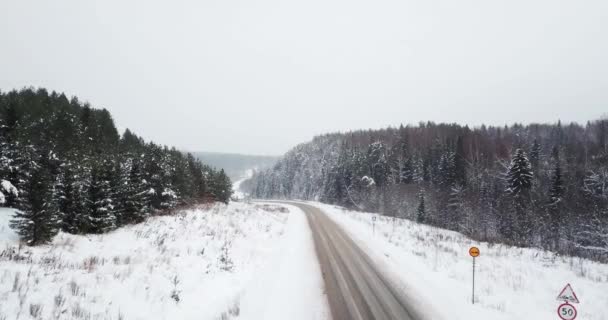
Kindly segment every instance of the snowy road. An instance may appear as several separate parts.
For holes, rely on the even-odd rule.
[[[316,249],[324,279],[333,320],[372,320],[376,319],[423,320],[420,316],[413,313],[405,300],[391,284],[378,270],[367,254],[361,250],[345,232],[323,212],[318,208],[305,204],[289,202],[306,213],[312,231]]]

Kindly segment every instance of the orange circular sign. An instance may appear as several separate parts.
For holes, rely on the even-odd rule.
[[[469,252],[470,256],[474,257],[478,257],[480,255],[480,251],[479,248],[475,247],[471,247],[469,250]]]

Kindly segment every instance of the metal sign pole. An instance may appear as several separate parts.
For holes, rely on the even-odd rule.
[[[376,216],[372,216],[372,222],[373,232],[373,236],[375,236],[375,226]]]
[[[472,280],[472,304],[476,303],[475,302],[475,262],[476,258],[474,256],[473,259],[473,263]]]
[[[480,249],[474,246],[469,249],[469,254],[473,259],[472,281],[472,304],[476,303],[475,302],[475,265],[476,259],[480,254]]]

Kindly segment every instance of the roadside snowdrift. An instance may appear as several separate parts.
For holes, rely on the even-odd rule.
[[[422,225],[406,220],[389,218],[375,214],[347,211],[337,207],[313,202],[307,202],[322,209],[351,235],[396,281],[400,282],[406,295],[420,300],[422,309],[433,306],[422,305],[426,301],[431,302],[445,318],[452,319],[506,320],[519,319],[557,319],[556,309],[559,303],[554,299],[567,283],[571,283],[581,302],[577,307],[578,319],[593,320],[608,320],[608,265],[577,258],[559,257],[549,252],[533,249],[522,249],[499,244],[477,243],[458,233]],[[472,262],[467,250],[473,245],[478,246],[482,255],[477,259],[476,276],[476,304],[471,306],[471,284]],[[372,216],[376,216],[374,233],[372,223]]]
[[[0,319],[255,319],[259,318],[241,309],[241,297],[250,305],[265,300],[263,292],[266,287],[276,292],[272,277],[268,276],[260,289],[254,285],[261,269],[266,274],[289,274],[293,264],[272,266],[285,252],[283,242],[303,249],[293,260],[302,265],[298,271],[311,273],[314,281],[298,285],[299,277],[289,277],[294,287],[303,290],[310,298],[306,301],[282,300],[282,309],[301,308],[302,304],[317,307],[318,314],[323,314],[324,297],[320,286],[321,278],[315,261],[303,261],[297,257],[314,255],[313,247],[306,244],[306,225],[302,225],[303,214],[295,208],[290,210],[274,205],[232,203],[185,211],[173,216],[154,217],[141,224],[123,228],[104,235],[77,236],[63,233],[59,234],[50,245],[37,247],[19,247],[17,239],[7,225],[11,210],[0,211]],[[251,285],[258,294],[249,294]],[[286,282],[285,275],[277,279]]]

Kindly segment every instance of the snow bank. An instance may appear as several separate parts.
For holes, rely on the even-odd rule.
[[[11,208],[0,208],[0,251],[9,245],[14,245],[18,243],[19,239],[18,235],[12,230],[9,226],[15,210]]]
[[[305,215],[298,207],[288,206],[291,214],[284,232],[289,235],[281,244],[279,249],[274,255],[269,258],[267,266],[257,274],[255,284],[251,286],[242,299],[242,319],[287,320],[319,320],[331,318],[329,306],[324,291],[324,284],[314,245],[314,241]]]
[[[276,292],[282,286],[289,286],[286,280],[289,276],[304,270],[311,272],[310,262],[299,269],[285,260],[284,268],[273,269],[268,263],[287,249],[293,260],[299,262],[297,252],[290,251],[289,246],[302,249],[303,258],[310,259],[309,245],[301,242],[307,240],[299,226],[302,218],[299,212],[292,213],[275,205],[232,203],[187,211],[173,216],[154,217],[141,224],[123,228],[104,235],[78,236],[60,233],[48,246],[19,248],[17,239],[7,226],[7,210],[0,211],[0,319],[58,318],[65,319],[260,319],[256,315],[247,316],[241,309],[241,299],[248,296],[260,274],[275,274],[282,283],[273,282],[271,277],[260,287],[264,293]],[[291,306],[299,310],[304,306],[320,305],[323,297],[315,281],[305,284],[301,283],[294,287],[316,297],[304,303],[297,299],[281,301],[281,307],[285,309]]]
[[[608,320],[608,265],[598,263],[583,259],[557,256],[549,252],[533,249],[525,249],[490,243],[477,243],[458,233],[422,225],[406,220],[388,218],[380,215],[347,211],[337,207],[316,203],[310,203],[323,209],[338,223],[384,267],[386,272],[399,282],[405,294],[418,300],[420,308],[430,310],[436,315],[431,318],[496,320],[505,319],[555,319],[558,302],[555,298],[567,283],[571,283],[581,302],[577,307],[578,319],[593,320]],[[481,256],[477,259],[476,278],[476,305],[471,304],[472,259],[467,252],[472,244],[480,248]],[[377,216],[374,234],[372,226],[372,216]]]

